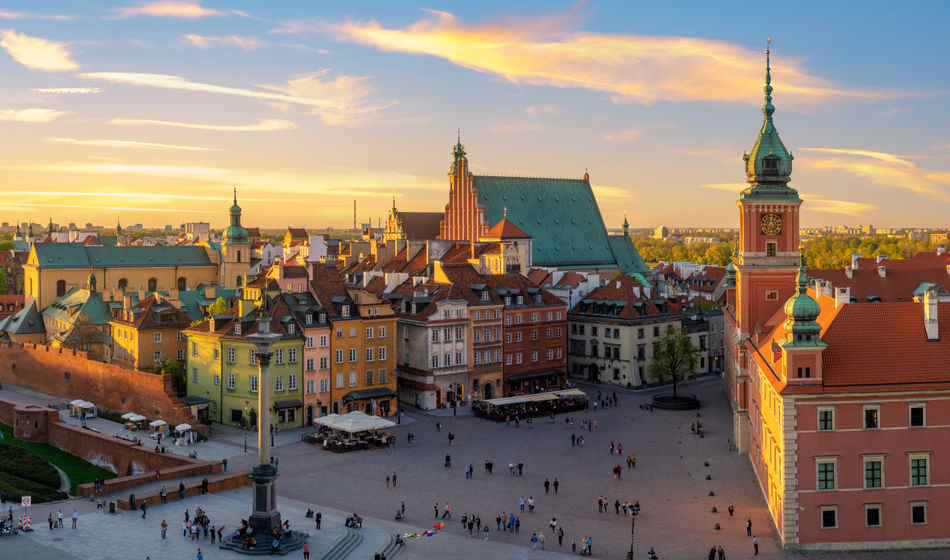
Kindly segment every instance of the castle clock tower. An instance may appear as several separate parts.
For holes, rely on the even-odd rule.
[[[763,327],[765,322],[793,294],[799,261],[799,210],[802,202],[796,190],[789,186],[793,157],[783,144],[773,123],[772,91],[769,60],[770,50],[767,49],[765,100],[763,107],[764,123],[751,152],[744,155],[749,187],[743,190],[738,201],[740,224],[738,253],[734,258],[736,273],[736,316],[740,338],[745,339]]]

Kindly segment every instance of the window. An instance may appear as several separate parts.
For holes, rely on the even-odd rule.
[[[370,362],[374,361],[374,348],[370,347],[365,349],[365,361]]]
[[[928,466],[929,456],[925,454],[915,454],[910,456],[910,482],[911,486],[923,486],[929,484],[929,473]]]
[[[439,356],[437,355],[433,355],[431,361],[432,367],[434,368],[438,368],[439,366]]]
[[[776,290],[767,290],[765,293],[765,299],[771,301],[778,300],[778,291]]]
[[[288,389],[292,391],[296,390],[297,388],[297,375],[295,374],[291,374],[288,378]]]
[[[654,326],[653,329],[653,336],[656,337],[660,336],[660,330],[659,326]]]
[[[350,348],[349,351],[349,361],[352,362],[356,362],[357,360],[357,349],[355,348]]]
[[[160,332],[155,332],[154,335],[153,341],[156,343],[161,343],[162,341],[162,333]]]
[[[911,403],[909,413],[910,411],[910,416],[909,423],[910,427],[921,427],[925,426],[925,405],[921,403]]]
[[[320,347],[325,349],[328,345],[328,336],[326,335],[321,335],[320,338]]]
[[[883,456],[876,456],[874,457],[864,457],[864,488],[879,488],[883,486]]]
[[[297,363],[297,349],[292,347],[288,349],[288,363],[294,364]]]
[[[388,358],[386,358],[387,352],[385,351],[388,349],[384,346],[380,346],[378,349],[378,360],[380,361],[384,361]]]
[[[380,369],[378,373],[378,384],[386,384],[387,382],[387,373],[385,369]]]
[[[460,341],[464,339],[463,333],[464,333],[463,327],[456,327],[455,330],[455,340]]]
[[[184,352],[184,350],[180,349],[178,349],[177,352],[177,360],[182,361],[185,359]]]
[[[157,351],[153,353],[153,361],[156,362],[160,362],[162,359],[162,353],[159,351]]]
[[[341,313],[343,317],[348,317],[350,314],[350,306],[348,305],[343,305],[342,308]]]
[[[343,363],[344,361],[344,351],[341,349],[337,349],[335,353],[335,362],[339,364]]]
[[[283,376],[275,376],[275,391],[283,391],[284,389],[283,380]]]
[[[505,326],[509,326],[513,323],[512,322],[510,314],[509,316],[505,316],[504,321]]]
[[[249,378],[250,388],[250,392],[255,393],[257,392],[258,384],[258,379],[256,376],[252,376]]]
[[[295,334],[295,324],[291,323],[289,324],[288,325],[287,330],[288,334]]]
[[[337,373],[336,376],[335,385],[336,383],[336,388],[343,388],[344,386],[344,374],[342,373]]]
[[[307,338],[306,336],[306,348],[310,349],[314,348],[314,339],[312,336],[308,336]]]
[[[864,429],[878,429],[880,426],[879,418],[880,408],[876,406],[867,406],[863,407],[864,419]]]
[[[501,357],[500,350],[496,348],[493,352],[493,362],[497,363],[501,361]]]
[[[431,342],[439,342],[439,330],[434,328],[431,332]]]
[[[766,243],[766,257],[775,257],[777,252],[777,243],[771,241]]]
[[[473,342],[476,343],[480,343],[481,341],[481,330],[477,329],[473,329]]]
[[[365,384],[368,385],[373,385],[374,383],[374,372],[373,370],[369,370],[367,371],[366,372],[366,377]]]
[[[198,350],[197,343],[193,341],[192,344],[192,355],[193,357],[197,357],[198,355]]]
[[[349,386],[351,387],[355,387],[358,385],[357,374],[354,370],[353,372],[350,372],[349,377]]]
[[[284,356],[283,349],[276,349],[274,352],[275,364],[280,365],[284,363]]]
[[[834,430],[834,408],[818,408],[818,430],[824,431]]]
[[[257,353],[255,349],[251,349],[250,352],[250,361],[249,359],[250,365],[256,365],[257,363]]]
[[[228,347],[227,350],[227,363],[233,364],[235,361],[235,348],[233,347]]]
[[[378,338],[386,338],[387,334],[387,330],[385,326],[379,326]]]
[[[592,325],[591,328],[591,336],[598,336],[598,328],[596,325]]]
[[[881,527],[881,504],[864,504],[864,524],[870,527]]]
[[[564,355],[560,348],[558,348],[558,349],[554,351],[554,357],[560,360],[563,355]]]
[[[489,299],[489,294],[488,290],[483,290],[481,293],[481,298],[480,296],[481,301],[488,301]]]
[[[350,327],[349,332],[349,337],[351,338],[355,338],[357,335],[357,329],[354,325],[354,327]]]
[[[555,328],[555,337],[557,338],[561,337],[561,329],[562,328],[559,327]],[[615,338],[619,338],[619,330],[615,328],[614,332],[614,336]]]
[[[927,524],[927,519],[926,510],[927,512],[926,502],[910,502],[911,514],[911,524]]]
[[[826,460],[817,462],[817,468],[818,490],[833,490],[836,486],[835,472],[836,462],[832,460],[830,461]]]
[[[323,356],[325,357],[320,357],[320,369],[323,370],[328,369],[328,357]]]
[[[336,328],[336,338],[339,339],[343,338],[343,330],[342,328],[338,328],[337,330]]]
[[[306,383],[306,394],[314,394],[315,392],[315,382],[312,380],[308,380]]]
[[[185,336],[183,332],[179,331],[177,334],[177,340],[178,342],[182,342],[185,341]]]
[[[213,356],[214,360],[218,360],[220,355],[219,349],[217,348],[216,347],[213,351]]]
[[[464,365],[463,353],[456,353],[456,365]]]
[[[314,371],[315,360],[312,358],[307,358],[305,361],[306,371]]]
[[[242,331],[241,330],[241,325],[240,323],[236,323],[234,326],[234,334],[237,335],[241,335]]]
[[[445,354],[443,357],[443,363],[445,367],[447,367],[451,366],[451,354]]]
[[[458,318],[462,318],[464,315],[464,310],[462,309],[457,309],[456,312],[456,317]]]
[[[329,390],[329,379],[320,379],[320,391],[321,393],[330,391]]]
[[[227,387],[230,391],[235,389],[235,376],[233,373],[227,375]]]
[[[521,354],[520,352],[515,355],[515,363],[517,364],[521,364],[522,362],[522,352]]]
[[[538,360],[538,355],[537,351],[532,351],[530,355],[531,361],[532,362],[537,362]]]
[[[480,365],[481,363],[481,353],[479,352],[475,352],[473,356],[474,360],[473,364],[476,365]]]
[[[506,332],[505,335],[505,343],[511,343],[512,341],[512,336],[510,332]]]
[[[305,323],[308,325],[312,324],[313,320],[313,315],[309,313],[305,315]]]
[[[373,339],[374,337],[374,328],[370,327],[366,329],[365,333],[366,331],[365,338],[368,339]]]
[[[826,529],[832,529],[837,528],[837,506],[820,506],[821,520],[821,528]]]
[[[547,360],[552,360],[554,356],[553,354],[554,354],[552,349],[548,349],[547,352]]]
[[[533,323],[537,322],[537,315],[536,313],[532,313],[530,317],[531,322]]]
[[[537,332],[536,330],[532,330],[530,334],[530,340],[535,341],[537,340]]]
[[[506,354],[505,357],[505,365],[511,365],[512,363],[512,355],[510,354]]]
[[[451,328],[444,328],[443,331],[443,340],[444,342],[448,342],[452,340],[451,336],[452,332]]]
[[[522,333],[519,331],[515,333],[515,342],[521,342],[522,340]]]

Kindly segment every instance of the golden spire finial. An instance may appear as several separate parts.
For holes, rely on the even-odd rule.
[[[504,214],[503,219],[507,219],[507,206],[505,206],[504,209]]]

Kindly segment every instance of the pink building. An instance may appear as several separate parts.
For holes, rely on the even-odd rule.
[[[328,408],[331,401],[330,390],[330,346],[329,342],[330,332],[330,323],[325,310],[309,291],[301,293],[283,293],[281,297],[293,314],[304,337],[303,362],[303,410],[305,426],[313,426],[313,420],[328,413]]]

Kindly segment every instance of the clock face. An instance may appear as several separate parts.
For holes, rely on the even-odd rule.
[[[779,235],[782,231],[782,218],[781,214],[770,213],[761,215],[761,230],[764,235]]]

